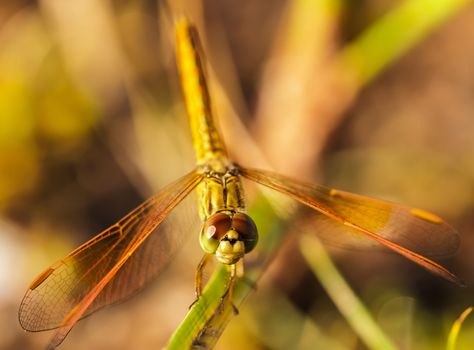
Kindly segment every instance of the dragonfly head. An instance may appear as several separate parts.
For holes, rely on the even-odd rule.
[[[235,263],[254,248],[258,240],[258,235],[256,226],[253,220],[247,215],[243,213],[228,214],[223,212],[219,212],[209,217],[204,224],[200,236],[200,244],[204,251],[211,254],[215,254],[220,263],[231,265]]]

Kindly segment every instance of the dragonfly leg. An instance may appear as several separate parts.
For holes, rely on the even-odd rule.
[[[231,264],[233,265],[229,265],[230,271],[229,279],[228,280],[225,291],[221,298],[221,304],[222,306],[227,296],[227,300],[232,308],[234,314],[236,315],[239,313],[238,309],[233,302],[233,289],[235,284],[235,280],[237,276],[237,264]]]
[[[202,282],[203,272],[205,267],[209,261],[212,256],[212,254],[205,254],[199,263],[196,271],[195,278],[195,296],[198,300],[202,293]]]
[[[205,254],[199,263],[196,270],[195,279],[195,299],[191,305],[188,307],[190,308],[198,301],[202,293],[202,286],[203,272],[205,267],[209,261],[212,256],[212,254]]]

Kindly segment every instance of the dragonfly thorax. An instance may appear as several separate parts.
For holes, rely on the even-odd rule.
[[[235,168],[229,168],[222,172],[218,172],[214,170],[206,170],[204,179],[198,186],[199,197],[200,215],[203,221],[212,215],[218,212],[240,212],[245,211],[245,205],[243,189],[240,177]]]

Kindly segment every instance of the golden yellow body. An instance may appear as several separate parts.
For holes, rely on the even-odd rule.
[[[180,19],[176,25],[176,40],[177,62],[180,73],[182,89],[189,118],[192,135],[193,145],[196,152],[197,164],[202,165],[210,163],[214,163],[217,168],[226,166],[228,162],[224,146],[220,138],[213,121],[210,103],[210,99],[204,71],[204,67],[200,57],[200,45],[196,30],[186,19]],[[225,170],[223,168],[213,170]]]
[[[201,57],[202,53],[197,32],[193,26],[185,19],[180,19],[176,24],[176,39],[177,61],[181,79],[184,98],[188,114],[194,148],[196,153],[197,163],[207,175],[199,185],[197,189],[200,200],[200,215],[204,220],[217,212],[225,211],[230,212],[243,211],[245,208],[243,190],[240,177],[234,174],[233,166],[227,157],[224,145],[214,123],[208,88],[206,81],[204,67]]]
[[[257,229],[251,218],[244,214],[245,208],[243,188],[237,167],[229,161],[223,143],[215,126],[210,103],[210,98],[205,76],[204,65],[201,59],[202,52],[196,29],[185,19],[181,19],[176,24],[176,36],[177,62],[180,73],[184,98],[189,118],[193,143],[195,149],[198,167],[204,176],[197,188],[199,200],[199,213],[204,222],[200,237],[201,246],[206,253],[197,271],[196,283],[197,296],[200,292],[201,276],[202,269],[209,256],[214,254],[221,263],[231,266],[231,282],[235,273],[235,264],[240,261],[242,257],[254,247],[257,241]],[[241,228],[239,233],[235,227]]]

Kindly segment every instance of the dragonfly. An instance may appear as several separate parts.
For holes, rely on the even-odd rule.
[[[175,22],[176,59],[196,156],[196,167],[190,172],[166,187],[144,202],[116,223],[47,268],[30,285],[19,307],[19,322],[26,331],[56,330],[47,347],[53,349],[59,346],[77,322],[101,308],[129,297],[157,276],[180,246],[171,244],[177,233],[164,224],[175,207],[193,192],[197,193],[199,215],[203,223],[198,238],[204,254],[196,270],[196,298],[202,294],[202,270],[211,257],[229,268],[229,276],[225,291],[231,301],[234,281],[241,276],[239,265],[243,264],[245,256],[258,245],[258,228],[246,211],[243,178],[288,196],[313,210],[319,226],[329,240],[339,241],[351,246],[359,246],[371,242],[395,252],[441,277],[457,284],[462,283],[458,277],[427,256],[452,254],[459,246],[459,236],[453,228],[439,217],[426,211],[300,181],[272,172],[243,167],[231,161],[213,120],[210,97],[205,74],[205,64],[196,27],[185,17]]]

